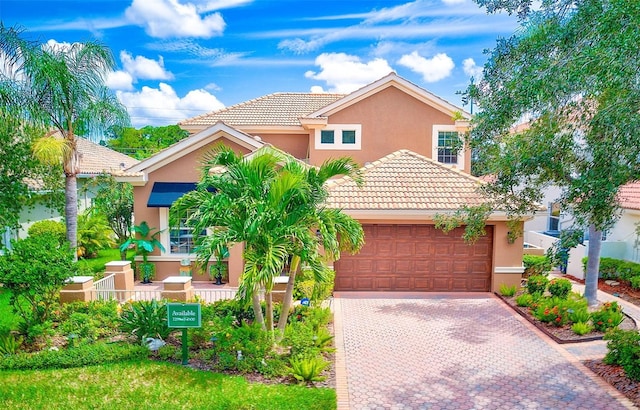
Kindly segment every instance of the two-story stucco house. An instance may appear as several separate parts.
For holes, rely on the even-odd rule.
[[[162,229],[161,239],[166,250],[149,257],[157,266],[158,280],[176,274],[185,259],[195,260],[192,252],[194,232],[187,227],[169,227],[169,208],[176,199],[194,187],[199,177],[198,165],[202,154],[221,142],[241,154],[248,154],[266,145],[273,146],[313,165],[320,165],[326,158],[349,156],[363,166],[365,185],[359,190],[348,178],[330,182],[328,205],[341,208],[363,223],[366,244],[358,255],[345,255],[333,265],[336,271],[336,290],[447,291],[492,291],[502,283],[519,283],[522,266],[522,240],[508,241],[505,214],[498,211],[492,213],[486,230],[487,235],[474,244],[467,244],[461,238],[461,227],[447,235],[434,227],[434,215],[454,211],[463,205],[476,205],[484,200],[475,190],[483,182],[469,174],[470,156],[468,150],[454,150],[459,131],[464,130],[470,116],[461,109],[393,73],[350,94],[275,93],[183,121],[179,125],[190,132],[191,136],[124,171],[118,179],[134,183],[136,221],[147,221],[150,226]],[[237,285],[242,266],[242,247],[231,248],[229,259],[229,284]],[[208,280],[207,272],[194,272],[194,280]]]

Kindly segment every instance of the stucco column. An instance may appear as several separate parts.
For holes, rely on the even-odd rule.
[[[244,249],[244,243],[238,243],[233,246],[229,249],[228,266],[229,286],[236,287],[239,285],[239,279],[244,269],[243,253]]]
[[[116,299],[120,301],[125,301],[132,298],[134,289],[134,272],[130,261],[112,261],[105,265],[106,270],[104,276],[114,275],[114,288],[117,292],[115,294]]]

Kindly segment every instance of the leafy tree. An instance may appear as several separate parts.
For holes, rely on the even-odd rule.
[[[109,137],[105,142],[108,147],[117,151],[134,157],[138,159],[144,159],[189,136],[188,132],[182,129],[177,125],[170,125],[161,127],[147,126],[140,129],[136,129],[128,127],[116,127],[111,130]]]
[[[4,27],[0,22],[0,55],[5,63],[5,70],[0,72],[1,98],[0,103],[14,112],[20,112],[19,117],[26,123],[59,133],[62,138],[58,144],[53,132],[44,138],[39,150],[41,157],[61,158],[65,177],[65,220],[67,228],[67,239],[74,250],[77,246],[77,216],[78,210],[77,195],[78,153],[76,145],[76,135],[92,136],[116,124],[128,124],[128,114],[116,97],[105,85],[106,76],[115,68],[115,61],[111,52],[106,46],[96,42],[65,44],[50,43],[42,44],[25,39],[22,29]]]
[[[322,203],[327,194],[322,184],[332,176],[340,174],[356,175],[356,166],[351,159],[330,160],[319,168],[309,168],[286,154],[272,149],[263,149],[247,160],[230,149],[220,146],[210,153],[203,162],[201,181],[196,190],[186,194],[173,205],[170,212],[172,226],[176,223],[178,215],[190,215],[187,221],[197,231],[209,229],[211,234],[196,240],[199,263],[205,268],[210,259],[217,259],[225,247],[244,242],[244,270],[240,280],[239,295],[246,302],[251,300],[256,319],[264,329],[273,330],[273,315],[271,295],[275,277],[280,275],[291,258],[290,281],[281,315],[283,329],[287,318],[296,272],[302,262],[320,279],[326,275],[328,269],[318,248],[323,245],[329,257],[338,257],[341,248],[354,252],[363,245],[363,231],[358,222],[338,210],[322,208]],[[258,293],[261,288],[265,289],[266,319],[262,314]],[[224,173],[211,171],[225,166]]]
[[[23,126],[19,112],[4,107],[0,112],[0,156],[2,160],[0,164],[0,206],[3,210],[0,214],[0,230],[5,227],[18,228],[20,220],[20,212],[25,208],[30,206],[38,199],[45,199],[44,204],[56,208],[58,196],[56,195],[59,187],[55,184],[51,184],[52,180],[58,179],[62,171],[60,167],[50,167],[41,163],[32,155],[31,146],[37,136],[42,135],[42,131],[36,127]],[[49,193],[46,197],[35,193],[37,186],[46,186]],[[3,101],[4,86],[0,77],[0,101]]]
[[[0,257],[0,283],[12,292],[11,304],[15,312],[20,315],[24,323],[24,329],[30,329],[47,321],[54,305],[58,303],[58,294],[68,278],[77,274],[78,268],[74,260],[73,251],[66,242],[62,242],[54,235],[43,234],[29,237],[13,243],[12,250],[6,250],[4,256]]]
[[[551,0],[542,2],[538,11],[532,11],[532,0],[475,0],[490,12],[502,10],[519,15],[523,29],[511,38],[499,40],[484,68],[483,79],[467,91],[469,95],[473,94],[481,109],[476,118],[470,141],[486,171],[495,175],[495,181],[487,186],[487,191],[499,197],[512,215],[525,212],[542,199],[543,192],[551,185],[561,188],[560,201],[564,210],[572,214],[578,226],[589,227],[589,263],[587,267],[585,296],[591,305],[597,304],[597,281],[602,232],[611,226],[619,217],[619,206],[616,197],[620,186],[640,178],[640,83],[637,76],[640,71],[640,2],[624,0]],[[514,130],[513,126],[528,118],[527,125]]]
[[[119,183],[112,176],[106,175],[96,177],[92,182],[94,186],[97,186],[96,196],[94,197],[92,207],[105,216],[108,224],[116,235],[117,241],[120,244],[124,243],[129,237],[133,224],[133,186],[128,183]],[[126,260],[126,250],[121,252],[121,260]]]

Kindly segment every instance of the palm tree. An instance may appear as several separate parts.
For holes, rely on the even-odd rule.
[[[52,43],[42,44],[26,40],[21,29],[4,27],[0,22],[0,61],[4,61],[4,67],[0,68],[0,103],[4,107],[19,108],[24,124],[35,124],[54,131],[46,135],[42,140],[39,152],[51,155],[51,147],[58,147],[53,158],[61,158],[65,176],[65,218],[67,229],[67,238],[73,248],[77,248],[77,179],[79,158],[76,145],[77,135],[94,136],[114,125],[128,125],[129,118],[125,108],[105,85],[106,76],[115,68],[115,61],[109,48],[97,42],[65,44]],[[56,140],[56,133],[63,138]]]
[[[356,166],[351,159],[342,159],[328,162],[318,169],[304,165],[288,155],[270,148],[260,150],[247,159],[236,154],[228,148],[218,147],[205,157],[198,189],[183,196],[171,208],[171,224],[174,225],[179,217],[189,214],[187,221],[196,231],[209,230],[209,235],[198,239],[196,243],[199,262],[203,268],[226,247],[238,243],[244,243],[244,270],[240,279],[239,296],[247,302],[251,299],[256,319],[264,328],[273,331],[273,319],[271,293],[275,277],[279,276],[290,259],[296,267],[303,261],[320,279],[326,272],[326,262],[319,249],[323,245],[330,257],[339,255],[340,243],[346,249],[354,251],[363,245],[363,232],[358,222],[338,210],[321,208],[326,195],[323,183],[332,176],[342,174],[356,175]],[[288,299],[281,314],[282,330],[286,324],[297,269],[292,267],[287,291]],[[266,319],[262,314],[259,296],[260,289],[265,289]]]

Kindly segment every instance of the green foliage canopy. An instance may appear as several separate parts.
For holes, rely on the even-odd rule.
[[[467,92],[474,95],[481,109],[475,119],[469,142],[486,172],[495,175],[495,181],[486,187],[489,194],[500,198],[511,214],[521,214],[531,210],[550,186],[559,187],[562,193],[559,200],[564,211],[572,214],[578,226],[590,227],[590,266],[587,272],[586,295],[591,305],[596,302],[597,272],[601,233],[612,225],[619,216],[617,193],[622,185],[640,178],[640,83],[639,79],[640,67],[640,2],[623,0],[543,1],[539,11],[531,11],[531,1],[513,0],[475,0],[490,11],[504,10],[519,14],[523,29],[511,38],[499,40],[484,68],[484,78]],[[513,126],[518,123],[526,125],[514,131]]]

